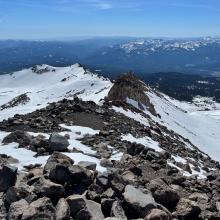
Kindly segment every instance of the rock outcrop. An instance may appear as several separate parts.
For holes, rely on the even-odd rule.
[[[119,102],[124,103],[130,103],[135,102],[138,104],[134,107],[136,107],[142,110],[146,108],[147,109],[154,115],[156,115],[156,111],[155,111],[154,107],[150,101],[150,100],[146,94],[147,89],[144,83],[139,80],[135,75],[131,73],[128,73],[123,75],[118,78],[109,92],[108,97],[107,95],[107,100],[115,103]]]

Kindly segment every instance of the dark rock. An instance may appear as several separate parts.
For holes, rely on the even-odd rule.
[[[14,98],[5,104],[4,104],[0,106],[0,110],[11,108],[12,108],[19,105],[23,105],[30,101],[30,99],[26,93],[19,95]]]
[[[54,182],[63,184],[69,180],[70,176],[70,174],[67,166],[62,164],[54,164],[54,167],[51,168],[48,176],[50,180],[54,181]]]
[[[73,165],[68,168],[70,175],[71,182],[75,184],[80,184],[89,185],[91,184],[93,180],[93,176],[91,172],[90,170],[89,172],[89,170],[82,167],[78,165]]]
[[[73,196],[69,196],[67,199],[67,202],[70,208],[70,212],[72,217],[74,218],[76,214],[86,206],[85,197],[80,195],[71,195]]]
[[[177,202],[179,201],[180,197],[176,191],[175,191],[170,187],[161,179],[156,179],[151,181],[149,187],[152,193],[154,198],[157,203],[161,204],[170,210],[173,210],[176,206]]]
[[[9,188],[6,193],[5,195],[5,199],[8,204],[10,204],[14,202],[18,201],[22,199],[24,199],[30,195],[32,190],[31,191],[31,187],[23,183],[24,184],[22,184],[18,186],[14,186]]]
[[[127,148],[127,153],[133,156],[138,155],[145,149],[145,146],[140,144],[134,143],[130,143]]]
[[[125,188],[125,183],[121,181],[117,178],[113,179],[111,182],[111,186],[114,191],[119,195],[121,195]]]
[[[87,191],[87,194],[86,194],[89,199],[100,203],[103,191],[103,188],[100,186],[96,184],[91,184],[93,185],[90,185]]]
[[[56,151],[62,152],[67,151],[69,144],[68,140],[64,137],[56,133],[54,133],[50,135],[49,142],[49,151],[53,152]]]
[[[54,152],[48,159],[46,165],[44,167],[44,173],[48,173],[52,170],[51,169],[55,168],[57,164],[62,165],[65,167],[67,167],[71,166],[74,162],[71,158],[63,154],[58,152]]]
[[[103,213],[105,217],[109,217],[111,214],[111,212],[112,206],[115,200],[113,199],[102,199],[101,202],[101,208]]]
[[[32,138],[33,137],[26,132],[17,130],[17,131],[12,132],[4,138],[2,142],[3,144],[7,144],[15,142],[19,144],[19,147],[25,147],[30,145]]]
[[[7,189],[15,184],[17,177],[17,168],[7,165],[2,165],[4,166],[0,166],[0,192],[3,192],[7,190]]]
[[[34,184],[35,188],[35,193],[41,197],[47,197],[52,199],[50,200],[57,200],[64,195],[65,191],[64,187],[62,185],[54,183],[47,179],[41,178],[40,178],[38,182]]]

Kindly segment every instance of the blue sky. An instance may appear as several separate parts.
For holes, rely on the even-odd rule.
[[[161,36],[168,37],[186,37],[220,35],[220,0],[0,0],[0,38],[4,39],[8,38],[13,39],[29,39],[56,38],[76,36],[136,36],[157,37]]]

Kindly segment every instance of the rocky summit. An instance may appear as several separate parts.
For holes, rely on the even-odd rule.
[[[186,103],[181,103],[166,96],[158,91],[152,89],[130,73],[122,75],[114,82],[94,74],[80,65],[76,64],[70,67],[57,68],[44,65],[25,70],[0,78],[0,96],[4,97],[0,101],[0,219],[17,220],[45,219],[52,220],[132,220],[136,219],[151,220],[220,220],[220,177],[219,150],[216,144],[219,130],[213,119],[210,123],[203,124],[207,116],[199,115],[200,111],[192,114],[187,111],[193,107]],[[35,84],[27,80],[31,77],[35,79]]]

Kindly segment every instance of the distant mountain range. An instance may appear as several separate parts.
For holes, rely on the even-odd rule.
[[[93,70],[99,71],[103,73],[108,72],[108,76],[113,76],[126,71],[131,70],[140,75],[156,72],[180,72],[207,75],[219,75],[220,71],[220,38],[207,37],[205,38],[183,39],[161,39],[149,38],[145,39],[135,38],[98,38],[73,41],[14,41],[10,40],[4,41],[0,41],[0,73],[8,73],[37,64],[45,63],[56,66],[65,66],[77,62],[84,64]]]

